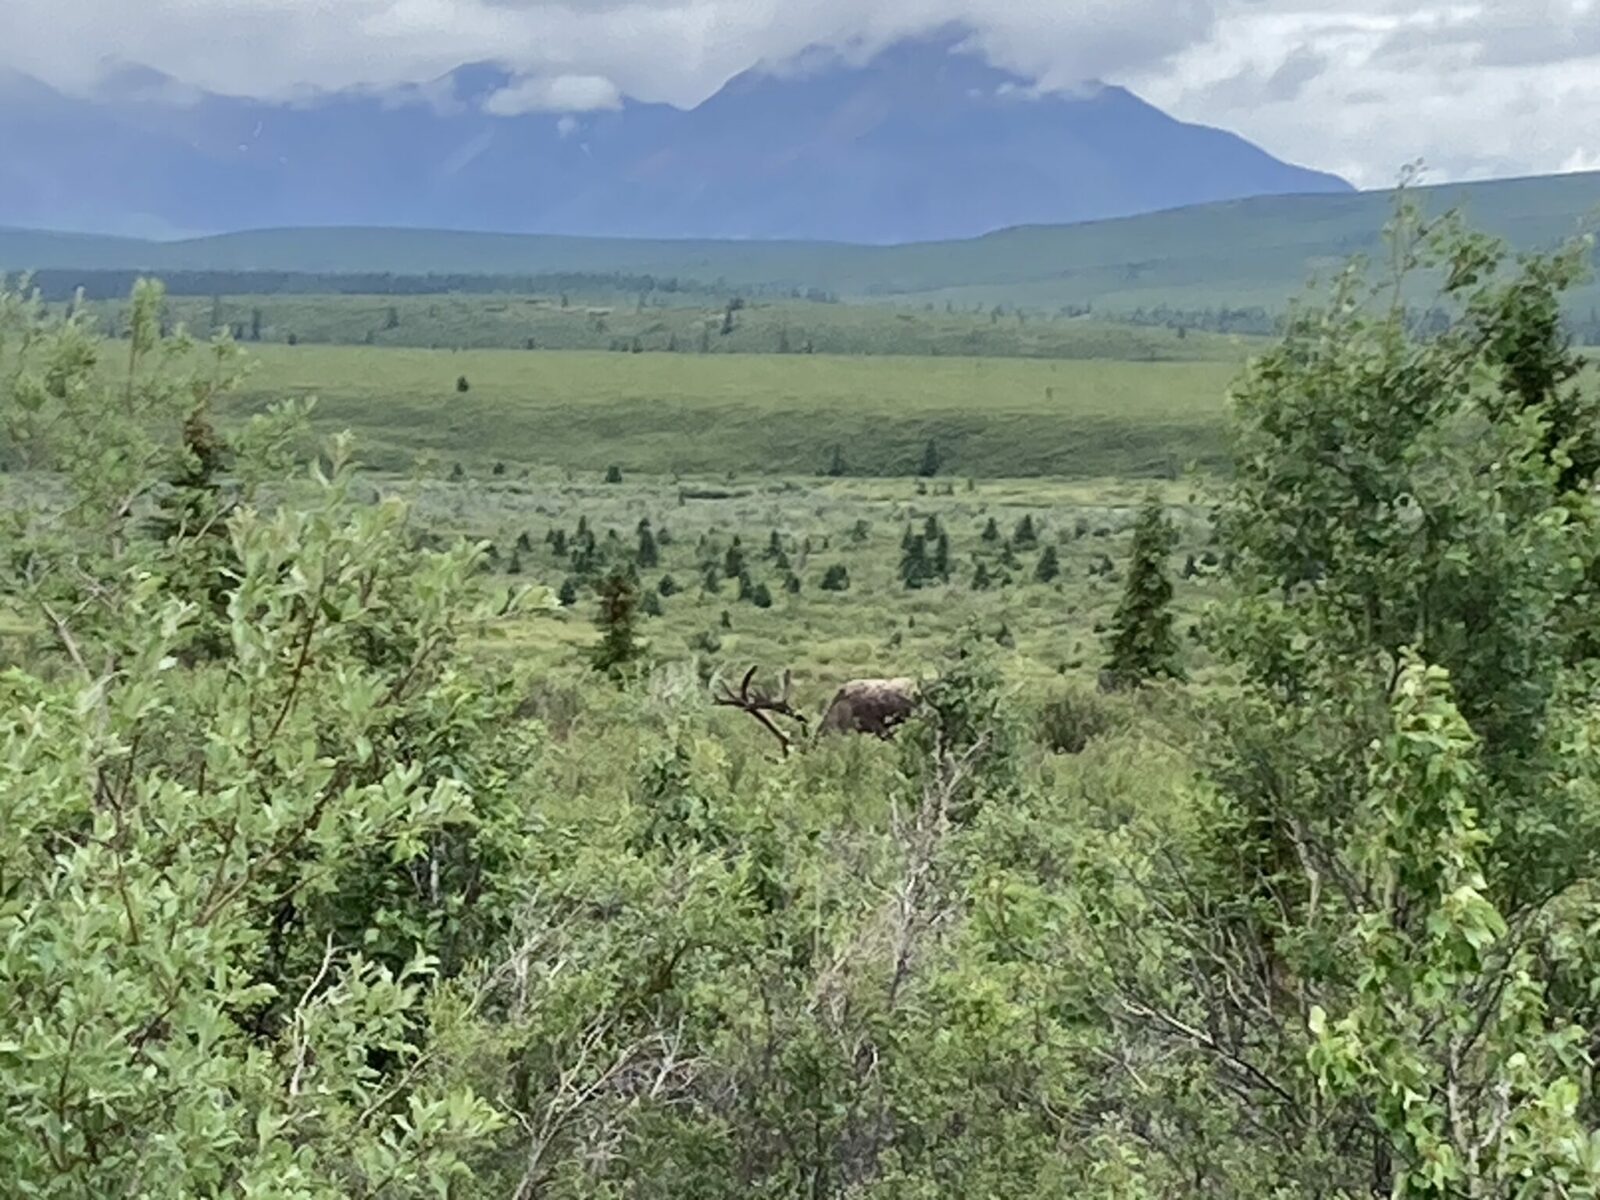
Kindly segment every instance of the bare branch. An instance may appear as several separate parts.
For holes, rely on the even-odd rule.
[[[326,977],[331,967],[334,955],[333,935],[331,931],[327,937],[324,954],[318,971],[306,988],[294,1010],[295,1038],[295,1065],[288,1087],[289,1096],[294,1097],[300,1094],[302,1077],[307,1063],[309,1044],[306,1025],[309,1008],[313,995]]]

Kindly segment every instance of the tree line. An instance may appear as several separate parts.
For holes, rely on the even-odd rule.
[[[50,269],[37,270],[27,278],[47,302],[67,303],[81,292],[84,300],[124,300],[141,277],[159,273],[167,295],[189,297],[260,295],[347,295],[418,296],[456,294],[483,295],[589,295],[688,296],[725,295],[728,289],[722,281],[704,282],[672,276],[625,272],[455,273],[400,274],[388,272],[316,272],[257,270],[180,270],[156,272],[118,269]],[[740,289],[751,295],[774,295],[816,303],[835,303],[838,297],[822,289],[773,284]]]

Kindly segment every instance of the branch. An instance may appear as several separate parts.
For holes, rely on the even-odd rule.
[[[1301,1102],[1285,1088],[1252,1064],[1220,1044],[1209,1035],[1166,1012],[1153,1009],[1126,996],[1121,996],[1121,1001],[1126,1011],[1132,1016],[1154,1020],[1199,1046],[1217,1055],[1248,1077],[1275,1095],[1298,1114]]]
[[[326,976],[331,966],[334,950],[332,931],[327,936],[324,955],[317,973],[307,986],[294,1010],[296,1028],[295,1043],[295,1065],[288,1087],[289,1097],[295,1097],[300,1094],[301,1082],[309,1048],[305,1025],[308,1006],[314,993]]]

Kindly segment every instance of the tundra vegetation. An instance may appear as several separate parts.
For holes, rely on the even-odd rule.
[[[1600,1194],[1593,1032],[1600,1027],[1600,714],[1597,710],[1600,401],[1564,342],[1558,304],[1588,249],[1519,260],[1450,219],[1425,227],[1403,210],[1391,232],[1393,273],[1433,272],[1451,321],[1422,333],[1391,301],[1401,290],[1354,267],[1245,369],[1231,396],[1232,471],[1192,506],[1165,492],[1118,516],[1069,489],[1003,508],[1006,483],[822,479],[744,498],[736,481],[585,483],[392,478],[361,472],[347,437],[305,453],[306,404],[239,405],[247,364],[229,339],[201,346],[162,326],[160,289],[141,283],[119,341],[9,291],[0,300],[0,396],[7,438],[0,754],[0,1177],[16,1196],[565,1197],[1579,1197]],[[914,675],[916,706],[891,737],[796,738],[787,755],[739,707],[813,715],[850,677]],[[551,509],[544,527],[507,528],[513,507],[454,511],[451,498],[502,486]],[[803,688],[771,690],[721,666],[782,656]],[[554,506],[563,486],[586,487],[600,513]],[[833,643],[825,656],[792,654],[813,624]],[[1119,686],[1103,696],[1091,684],[1108,662]],[[916,588],[899,569],[920,538]],[[953,570],[928,570],[943,534]]]

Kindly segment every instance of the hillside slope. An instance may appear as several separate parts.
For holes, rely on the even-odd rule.
[[[1009,229],[979,238],[888,247],[768,241],[625,240],[385,229],[269,230],[166,243],[0,229],[0,269],[70,268],[93,269],[520,274],[566,271],[646,273],[698,281],[714,288],[820,288],[848,298],[965,305],[1000,303],[1044,308],[1088,304],[1107,314],[1164,304],[1185,307],[1257,305],[1278,310],[1312,273],[1330,270],[1352,254],[1375,251],[1394,200],[1388,192],[1345,195],[1270,197],[1192,207],[1112,221]],[[1529,249],[1549,246],[1584,229],[1600,209],[1600,172],[1420,188],[1416,198],[1431,212],[1459,204],[1477,225]],[[1584,305],[1600,302],[1592,287],[1574,295]]]

